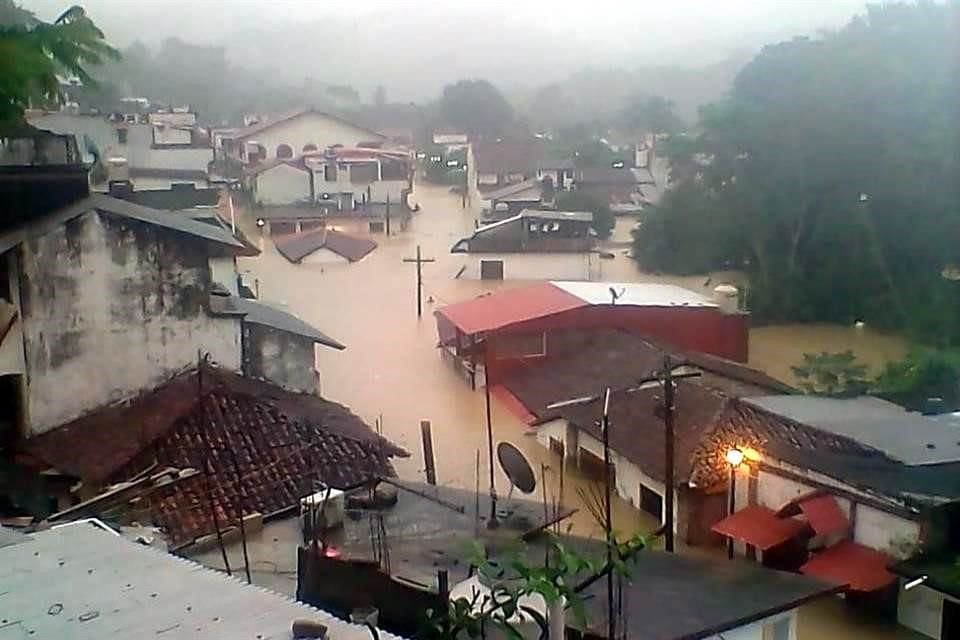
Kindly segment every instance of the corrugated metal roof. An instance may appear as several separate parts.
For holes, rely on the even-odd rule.
[[[717,303],[698,293],[675,285],[641,283],[592,282],[558,281],[553,284],[590,304],[612,304],[611,288],[618,293],[616,306],[693,307],[718,307]]]
[[[309,338],[318,343],[340,350],[345,349],[345,345],[325,334],[289,312],[258,301],[237,297],[230,297],[230,301],[237,312],[245,314],[245,321]]]
[[[955,426],[906,411],[897,405],[872,397],[848,398],[829,398],[810,396],[763,396],[745,399],[751,404],[769,412],[829,433],[847,437],[883,453],[908,465],[929,465],[960,461],[960,433]]]
[[[438,310],[436,314],[445,318],[467,335],[487,331],[585,306],[585,301],[547,282],[534,285],[517,288],[447,306]]]
[[[165,640],[290,639],[292,620],[303,618],[316,620],[327,626],[330,640],[370,640],[367,628],[345,622],[326,612],[158,550],[129,541],[86,523],[76,523],[33,534],[22,543],[0,548],[0,604],[8,621],[0,627],[0,640],[69,638],[75,640],[161,638]],[[398,636],[380,631],[381,639],[399,640]]]

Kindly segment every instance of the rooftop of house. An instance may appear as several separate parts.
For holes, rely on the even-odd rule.
[[[269,117],[263,118],[261,121],[233,132],[229,138],[240,141],[248,139],[268,129],[281,125],[308,115],[318,115],[365,132],[373,139],[380,140],[384,139],[383,135],[337,116],[315,109],[299,109]]]
[[[877,436],[868,433],[862,442],[857,434],[845,434],[829,425],[824,428],[772,412],[747,399],[729,402],[697,455],[702,464],[694,473],[694,481],[704,486],[721,479],[728,468],[723,457],[732,442],[760,451],[764,460],[779,460],[798,468],[816,471],[850,486],[915,510],[921,505],[935,505],[960,499],[960,463],[950,462],[935,464],[906,464],[868,443]]]
[[[298,263],[306,257],[319,250],[325,248],[350,261],[355,262],[360,260],[377,248],[377,243],[371,239],[325,228],[321,228],[294,234],[274,237],[274,243],[278,251],[290,262]]]
[[[615,328],[557,330],[550,333],[547,343],[547,361],[541,366],[534,364],[509,370],[499,383],[519,401],[529,413],[532,422],[540,422],[564,415],[546,407],[551,403],[595,394],[604,387],[618,388],[643,379],[662,366],[664,356],[670,354],[676,362],[690,363],[701,372],[701,376],[684,384],[711,390],[719,395],[697,398],[709,402],[711,411],[716,411],[722,396],[739,397],[772,392],[791,392],[791,388],[759,371],[742,364],[714,356],[668,347],[646,338]],[[597,419],[597,409],[593,407],[584,412]]]
[[[533,178],[526,180],[484,193],[485,199],[507,202],[514,201],[539,201],[543,195],[543,187],[541,181]]]
[[[448,321],[463,333],[470,334],[500,329],[515,324],[581,307],[613,304],[612,292],[617,292],[616,306],[717,308],[718,304],[700,294],[674,285],[641,283],[552,281],[512,288],[446,306],[436,311],[435,315]]]
[[[870,397],[844,398],[830,398],[810,396],[763,396],[746,399],[749,403],[776,415],[817,428],[822,431],[851,438],[908,465],[921,465],[960,462],[960,433],[955,426],[908,411],[899,406],[878,398]]]
[[[227,229],[219,225],[212,225],[177,213],[155,209],[102,194],[91,193],[67,205],[34,219],[26,221],[0,234],[0,254],[28,239],[47,232],[50,227],[61,224],[92,211],[107,215],[147,224],[158,227],[210,243],[227,255],[244,255],[250,248]]]
[[[235,525],[241,516],[256,512],[268,516],[296,506],[300,497],[312,493],[316,481],[339,487],[353,486],[372,477],[394,474],[389,458],[409,454],[377,434],[346,407],[317,396],[290,392],[268,383],[205,365],[199,380],[197,370],[188,371],[144,394],[97,410],[52,431],[20,443],[21,457],[38,469],[51,468],[95,488],[141,477],[158,468],[200,471],[159,486],[140,500],[131,515],[141,522],[148,520],[165,529],[174,545],[180,547],[215,531],[215,517],[222,526]],[[216,517],[210,510],[211,498],[217,506]]]
[[[295,601],[186,560],[128,540],[91,523],[77,522],[24,536],[16,543],[0,547],[0,588],[4,593],[4,606],[16,620],[0,628],[0,638],[69,638],[80,640],[161,637],[169,640],[255,637],[261,640],[285,640],[291,637],[291,623],[298,619],[312,620],[327,626],[329,640],[367,640],[371,634],[365,626],[348,623],[322,610]],[[399,640],[397,636],[380,630],[380,638]]]
[[[230,295],[226,288],[218,287],[211,295],[210,304],[211,312],[218,315],[242,316],[246,323],[263,326],[309,339],[316,343],[339,350],[347,348],[343,344],[287,311],[261,301]]]
[[[648,640],[694,640],[721,636],[726,632],[798,607],[812,600],[836,593],[839,587],[808,577],[764,568],[753,562],[725,560],[647,550],[639,553],[630,563],[631,578],[624,579],[621,592],[623,617],[620,626],[626,637]],[[601,638],[607,637],[607,614],[605,580],[599,579],[583,591],[587,612],[587,625],[582,630]]]
[[[542,151],[540,144],[537,140],[531,138],[523,140],[504,140],[496,142],[479,142],[473,145],[473,155],[476,165],[476,169],[479,174],[533,174],[537,169]]]

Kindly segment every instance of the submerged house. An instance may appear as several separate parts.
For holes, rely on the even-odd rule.
[[[451,253],[464,255],[468,259],[459,268],[458,277],[489,280],[515,279],[526,280],[554,279],[577,280],[594,280],[602,277],[602,262],[596,250],[596,235],[592,228],[593,214],[589,212],[547,211],[525,209],[514,216],[479,227],[471,236],[460,240],[451,248]]]

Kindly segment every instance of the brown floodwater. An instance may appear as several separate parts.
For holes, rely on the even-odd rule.
[[[401,478],[423,479],[419,421],[431,420],[439,482],[473,490],[476,484],[476,452],[481,454],[481,489],[487,487],[487,462],[483,392],[473,392],[440,357],[433,311],[439,307],[497,289],[525,284],[519,281],[483,282],[454,279],[463,259],[449,252],[454,243],[473,229],[475,213],[461,208],[459,199],[444,188],[418,185],[413,200],[421,204],[422,210],[414,215],[409,229],[392,237],[376,236],[379,248],[360,262],[347,265],[291,265],[276,252],[271,242],[262,243],[263,255],[241,261],[240,267],[258,277],[261,298],[284,306],[347,345],[345,352],[319,348],[318,357],[323,395],[347,405],[372,425],[380,419],[385,435],[411,452],[411,457],[396,463]],[[790,366],[798,363],[806,351],[851,349],[873,366],[904,353],[903,341],[868,330],[829,326],[782,326],[753,329],[750,340],[751,364],[787,381],[791,380]],[[512,441],[527,455],[538,476],[543,470],[550,502],[559,500],[560,459],[538,446],[523,424],[494,400],[493,421],[496,440]],[[706,276],[676,277],[646,274],[638,271],[622,246],[602,265],[606,281],[662,282],[676,284],[710,295],[716,284],[738,281],[737,273],[717,273]],[[416,316],[415,266],[402,260],[414,256],[418,243],[424,256],[437,260],[424,266],[424,316]],[[651,527],[654,523],[620,503],[616,510],[618,529],[625,531]],[[576,506],[578,492],[590,487],[573,469],[564,473],[564,503]],[[574,519],[579,533],[596,533],[596,523],[583,511]],[[506,477],[497,469],[497,486],[501,492],[509,488]]]
[[[477,487],[477,456],[480,452],[480,490],[486,492],[487,476],[484,393],[473,391],[440,357],[433,311],[441,306],[493,290],[524,284],[517,281],[494,283],[453,279],[462,261],[449,252],[455,241],[473,230],[475,214],[461,209],[459,200],[444,188],[418,185],[413,200],[422,204],[408,230],[390,237],[376,236],[379,248],[359,263],[344,265],[291,265],[266,241],[260,257],[241,260],[240,268],[257,277],[262,300],[282,305],[347,345],[346,351],[318,350],[324,396],[347,405],[371,425],[380,420],[385,435],[412,453],[410,458],[395,461],[401,478],[423,480],[425,476],[420,443],[420,420],[431,420],[439,483],[470,489]],[[750,338],[751,364],[790,382],[790,366],[799,363],[804,352],[854,350],[862,361],[874,367],[905,352],[905,342],[864,328],[790,325],[753,329]],[[517,418],[493,401],[492,413],[495,441],[511,441],[524,452],[539,477],[543,473],[549,503],[559,500],[560,458],[539,446]],[[666,282],[710,294],[717,284],[739,280],[735,272],[689,277],[656,276],[639,272],[627,254],[628,225],[620,223],[615,236],[614,259],[603,262],[606,281]],[[831,605],[818,605],[801,615],[801,638],[859,638],[864,628]],[[584,507],[580,492],[595,492],[597,487],[574,470],[564,471],[564,505],[580,509],[572,519],[574,534],[597,535],[602,529]],[[653,530],[656,523],[618,499],[614,506],[615,528],[624,533]],[[434,263],[424,265],[424,316],[416,318],[415,266],[402,261],[415,255],[417,244]],[[499,467],[496,471],[497,490],[503,495],[510,485]],[[534,499],[544,499],[539,485]]]

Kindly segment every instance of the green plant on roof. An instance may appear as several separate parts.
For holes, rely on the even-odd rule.
[[[791,368],[797,380],[798,387],[806,393],[835,397],[848,397],[863,394],[868,390],[869,386],[866,376],[866,366],[856,362],[856,358],[851,350],[840,352],[803,353],[803,364]]]

